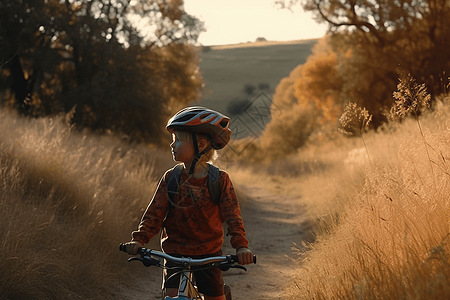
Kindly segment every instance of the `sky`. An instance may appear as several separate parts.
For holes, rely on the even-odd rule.
[[[220,45],[253,42],[259,37],[263,37],[270,41],[284,41],[317,38],[324,36],[327,25],[318,23],[312,19],[312,14],[303,12],[302,8],[298,4],[293,13],[287,9],[278,9],[275,5],[273,0],[184,0],[184,7],[186,12],[198,18],[205,23],[206,31],[200,34],[199,42],[204,45]]]

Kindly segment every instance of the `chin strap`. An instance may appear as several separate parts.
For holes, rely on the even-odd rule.
[[[199,151],[196,134],[194,133],[192,133],[192,137],[195,153],[195,155],[192,163],[188,174],[193,174],[195,169],[196,164],[202,155],[203,155],[213,148],[212,144],[209,145],[206,149],[201,152],[199,152]]]

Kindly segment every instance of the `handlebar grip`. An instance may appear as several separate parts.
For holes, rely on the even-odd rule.
[[[231,255],[232,260],[236,262],[240,261],[238,259],[238,255]],[[256,264],[257,260],[256,255],[253,255],[253,263]]]
[[[126,244],[122,243],[119,246],[119,250],[123,252],[127,253],[127,249]],[[140,255],[144,254],[143,250],[145,250],[145,248],[139,247],[137,250],[137,254],[141,254]]]

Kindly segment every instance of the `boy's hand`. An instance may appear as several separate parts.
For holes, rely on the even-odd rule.
[[[239,264],[244,265],[250,264],[253,263],[253,255],[252,251],[247,248],[244,247],[239,249],[238,248],[237,252],[239,263]]]
[[[124,251],[130,255],[136,255],[137,253],[138,248],[143,247],[143,244],[137,241],[132,241],[124,244],[126,248],[126,251]]]

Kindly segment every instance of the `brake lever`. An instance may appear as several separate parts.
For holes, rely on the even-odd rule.
[[[146,267],[154,266],[158,266],[160,263],[160,261],[151,257],[146,256],[144,257],[132,257],[128,259],[128,262],[135,261],[139,261]]]
[[[241,265],[236,265],[228,263],[224,263],[226,264],[222,264],[218,266],[222,271],[227,271],[231,268],[236,268],[241,269],[245,271],[247,271],[247,268]]]
[[[236,268],[241,269],[245,271],[247,271],[247,268],[241,265],[233,265],[229,267],[232,268]]]

